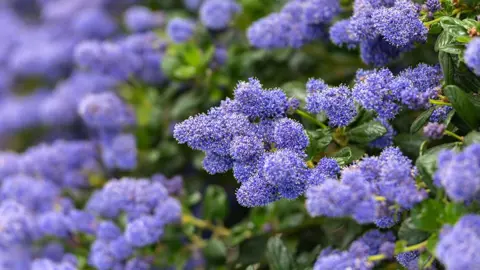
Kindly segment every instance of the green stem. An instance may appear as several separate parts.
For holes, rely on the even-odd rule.
[[[308,113],[303,111],[299,109],[298,108],[295,112],[302,117],[311,121],[324,129],[325,129],[329,128],[323,123]]]
[[[428,22],[425,22],[424,25],[428,27],[429,26],[438,22],[442,19],[440,18],[442,17],[438,18]]]
[[[444,106],[452,106],[452,104],[450,103],[439,100],[435,100],[431,99],[428,101],[432,104]]]
[[[395,255],[406,252],[418,250],[423,249],[427,244],[428,240],[425,241],[411,246],[405,247],[403,250],[396,252],[395,251]],[[386,255],[382,254],[376,254],[378,255],[373,255],[368,257],[368,261],[372,261],[371,262],[375,261],[379,261],[385,259],[387,259]]]
[[[458,135],[450,131],[446,130],[444,132],[445,136],[446,135],[457,139],[462,142],[464,141],[464,137]]]

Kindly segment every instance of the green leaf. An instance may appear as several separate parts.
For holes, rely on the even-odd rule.
[[[387,133],[387,129],[379,122],[375,121],[370,121],[352,129],[347,132],[347,135],[350,141],[362,144],[366,144],[382,136]]]
[[[295,269],[295,265],[292,254],[289,251],[279,236],[269,238],[267,245],[267,249],[265,255],[267,259],[269,265],[269,269],[274,270],[290,270]]]
[[[434,109],[433,107],[428,110],[423,112],[416,118],[411,126],[410,131],[411,134],[418,132],[429,120],[435,108]]]
[[[451,55],[446,52],[440,50],[439,55],[439,61],[441,65],[445,80],[446,85],[453,84],[454,82],[455,66],[452,58]]]
[[[419,154],[419,150],[421,145],[425,140],[425,139],[422,135],[418,134],[400,133],[394,138],[394,142],[402,151],[404,153],[413,159],[417,158]]]
[[[197,72],[197,69],[193,66],[181,66],[174,70],[174,76],[178,79],[182,80],[186,80],[194,78]]]
[[[207,244],[203,250],[203,253],[210,264],[211,263],[216,264],[216,265],[225,263],[227,254],[227,249],[224,243],[216,238],[211,238],[207,243]]]
[[[458,203],[448,203],[444,209],[442,217],[442,222],[444,223],[453,225],[454,224],[464,215],[468,212],[464,204]]]
[[[480,77],[475,75],[465,64],[461,63],[459,67],[455,69],[455,84],[459,86],[463,89],[469,92],[476,93],[480,92]]]
[[[454,40],[454,37],[445,31],[443,31],[438,37],[435,46],[435,51],[440,51],[441,49],[450,45],[453,44]]]
[[[433,233],[428,239],[426,247],[428,251],[432,254],[435,254],[436,245],[437,245],[439,238],[438,233]]]
[[[456,37],[456,41],[457,41],[461,43],[469,43],[472,39],[471,37],[467,36],[458,36]]]
[[[419,243],[423,241],[429,237],[429,234],[424,231],[417,229],[413,223],[411,218],[407,218],[407,219],[403,221],[398,232],[399,239],[404,240],[406,241],[408,245],[411,245]]]
[[[480,132],[476,131],[472,131],[465,136],[464,141],[465,145],[470,145],[476,143],[480,143]]]
[[[445,46],[440,48],[440,52],[443,52],[451,54],[459,55],[463,52],[464,48],[463,46],[459,45],[450,44],[450,45]]]
[[[429,199],[414,207],[411,211],[411,220],[413,225],[418,229],[428,232],[436,232],[443,226],[439,221],[439,213],[444,210],[442,209],[444,205],[440,202],[432,199]]]
[[[480,116],[476,112],[476,108],[470,100],[468,95],[464,91],[458,87],[454,85],[449,85],[445,87],[443,92],[448,98],[452,105],[455,109],[456,113],[462,118],[471,129],[476,129],[480,123]]]
[[[330,130],[328,129],[318,129],[315,131],[307,131],[308,134],[310,138],[310,144],[307,151],[310,157],[311,157],[319,153],[321,153],[325,151],[325,150],[331,142],[333,138]]]
[[[346,147],[341,149],[332,156],[338,163],[340,166],[344,166],[349,164],[352,157],[352,151],[350,147]]]
[[[181,52],[184,62],[190,66],[197,68],[201,66],[202,62],[202,56],[203,54],[200,48],[199,49],[196,45],[189,43],[183,48]]]
[[[206,190],[204,198],[203,207],[204,218],[208,220],[222,220],[226,217],[227,213],[227,207],[228,203],[227,199],[227,195],[224,189],[220,186],[210,185]]]
[[[238,258],[236,262],[238,264],[248,265],[257,263],[263,261],[267,244],[268,239],[268,235],[262,235],[253,237],[244,241],[239,244],[239,254]]]

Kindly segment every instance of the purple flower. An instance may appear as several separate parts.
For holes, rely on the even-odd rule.
[[[424,127],[423,131],[425,136],[432,139],[437,140],[442,138],[444,134],[446,127],[444,124],[433,123],[429,123]]]
[[[222,30],[228,27],[229,23],[232,21],[234,14],[240,10],[240,6],[233,0],[207,0],[201,5],[199,13],[200,20],[205,27],[211,30]]]
[[[194,34],[195,30],[195,23],[192,21],[188,19],[178,18],[174,18],[169,21],[167,27],[167,33],[171,40],[175,42],[176,43],[183,43],[191,39]]]
[[[140,6],[132,6],[126,10],[124,16],[124,22],[128,29],[133,32],[142,32],[154,29],[154,28],[162,26],[164,22],[164,15],[158,12],[153,12],[146,7]]]
[[[471,214],[462,217],[452,228],[446,224],[440,234],[440,238],[435,251],[437,257],[447,268],[452,270],[469,269],[475,269],[480,263],[480,259],[477,255],[477,252],[480,248],[480,216]]]
[[[434,183],[438,186],[445,188],[446,193],[452,200],[460,202],[477,198],[480,188],[480,144],[473,144],[464,149],[462,153],[456,153],[451,150],[447,150],[440,153],[438,157],[438,169],[434,176]]]

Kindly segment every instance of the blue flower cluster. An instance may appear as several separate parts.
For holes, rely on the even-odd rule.
[[[333,177],[327,178],[317,186],[310,187],[306,194],[307,198],[306,207],[311,216],[319,216],[340,217],[351,216],[360,223],[368,223],[375,222],[378,227],[383,228],[393,227],[398,221],[398,214],[405,209],[409,209],[426,198],[428,193],[418,188],[415,181],[416,171],[411,161],[401,153],[399,149],[390,147],[385,149],[378,157],[368,157],[349,167],[342,170],[340,180]]]
[[[156,243],[162,236],[165,225],[180,221],[181,213],[181,206],[179,201],[169,196],[168,191],[160,181],[156,180],[123,178],[118,180],[111,180],[91,197],[87,204],[87,210],[105,219],[99,223],[95,241],[92,245],[89,260],[90,264],[100,270],[115,269],[126,264],[131,264],[133,260],[139,260],[135,258],[127,262],[130,257],[134,256],[135,250]],[[122,213],[127,217],[124,231],[116,224]]]
[[[480,76],[480,38],[476,37],[478,38],[473,38],[468,44],[464,54],[465,62],[470,69],[477,75]]]
[[[438,169],[434,176],[434,183],[439,187],[443,187],[450,198],[455,201],[471,201],[479,198],[480,186],[480,159],[480,144],[473,144],[465,149],[461,153],[457,153],[452,150],[446,150],[440,153],[438,160]]]
[[[476,269],[480,263],[480,259],[477,255],[477,252],[480,248],[480,216],[471,214],[463,216],[453,227],[445,225],[440,234],[439,241],[435,250],[437,257],[449,270],[472,269]]]
[[[233,19],[234,15],[240,11],[241,7],[237,4],[235,0],[207,0],[200,6],[199,15],[200,21],[207,29],[217,31],[226,29],[230,23]]]
[[[286,4],[279,13],[273,13],[253,23],[247,31],[247,36],[251,45],[260,48],[268,49],[289,47],[298,48],[309,42],[319,39],[325,38],[327,25],[341,10],[340,4],[338,0],[300,0],[296,1],[291,1]]]
[[[212,109],[206,114],[202,114],[191,118],[175,126],[174,137],[181,143],[187,143],[191,148],[204,151],[206,155],[203,164],[206,171],[212,174],[225,172],[233,168],[234,177],[242,184],[237,193],[237,199],[242,205],[251,207],[265,205],[281,198],[293,199],[303,194],[307,186],[310,172],[304,160],[306,156],[305,150],[309,143],[309,139],[302,125],[294,120],[287,118],[289,103],[286,94],[279,89],[265,90],[257,79],[251,79],[247,82],[240,82],[234,92],[235,100],[227,99],[218,107]]]
[[[164,80],[164,76],[159,68],[166,43],[159,39],[155,33],[150,32],[144,33],[137,33],[115,41],[104,41],[90,40],[82,42],[75,48],[74,57],[76,64],[83,69],[86,69],[96,73],[102,74],[120,81],[125,81],[133,77],[138,78],[150,84],[161,84]]]
[[[382,69],[366,71],[362,70],[357,72],[356,83],[353,89],[353,96],[358,103],[362,105],[365,109],[375,111],[381,119],[392,119],[398,114],[402,107],[402,105],[414,110],[426,108],[430,107],[429,98],[435,98],[438,94],[443,76],[439,66],[431,66],[424,64],[419,64],[417,67],[405,69],[395,77],[390,70],[384,68]]]
[[[383,254],[385,252],[392,253],[389,247],[393,247],[396,239],[394,235],[390,232],[383,233],[377,230],[372,230],[367,232],[361,237],[356,240],[351,244],[349,249],[345,251],[334,250],[330,248],[324,249],[319,256],[314,266],[314,270],[321,270],[325,269],[338,270],[353,269],[366,270],[373,269],[376,263],[368,261],[368,257],[372,255]]]
[[[306,110],[312,113],[317,114],[321,112],[325,113],[329,120],[329,125],[333,127],[346,126],[353,121],[357,114],[357,110],[352,95],[352,91],[346,86],[334,87],[330,87],[324,83],[321,79],[310,79],[306,86],[307,90],[306,105]]]
[[[421,21],[419,15],[419,10],[414,2],[410,0],[398,0],[394,1],[390,0],[381,1],[371,0],[355,0],[354,5],[354,12],[351,18],[339,21],[332,26],[330,30],[330,37],[333,43],[340,46],[345,46],[350,49],[360,46],[361,57],[365,63],[377,66],[383,66],[400,55],[400,53],[411,50],[416,42],[425,42],[426,40],[428,31]]]
[[[131,6],[125,11],[124,18],[124,22],[126,26],[130,31],[135,32],[144,32],[148,31],[153,30],[160,27],[164,24],[165,20],[164,15],[160,12],[156,12],[152,11],[146,7],[140,6]]]
[[[444,124],[432,123],[428,123],[424,128],[424,130],[423,131],[425,136],[431,139],[437,140],[442,138],[446,129],[446,127]]]

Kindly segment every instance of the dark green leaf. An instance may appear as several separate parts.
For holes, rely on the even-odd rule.
[[[480,143],[480,132],[476,131],[473,131],[471,132],[465,136],[464,141],[465,145],[470,145],[476,143]]]
[[[341,166],[343,166],[348,165],[352,157],[352,151],[350,147],[346,147],[341,149],[332,156],[339,164]]]
[[[423,112],[416,118],[411,127],[410,130],[411,133],[415,133],[419,131],[429,120],[435,108],[434,109],[433,107],[428,110],[424,112]]]
[[[227,249],[224,243],[216,238],[211,238],[207,243],[207,244],[203,250],[203,253],[208,261],[210,263],[218,265],[218,264],[222,264],[226,261]]]
[[[418,229],[428,232],[437,232],[442,226],[439,220],[439,214],[442,210],[443,206],[441,202],[431,199],[429,199],[414,207],[411,211],[411,216],[412,224]]]
[[[412,222],[412,218],[407,218],[407,219],[403,221],[398,232],[398,235],[399,239],[404,240],[406,241],[408,245],[411,245],[419,243],[423,241],[429,237],[429,234],[424,231],[418,230]]]
[[[239,256],[237,260],[238,264],[248,265],[257,263],[263,261],[266,247],[267,246],[268,236],[264,235],[251,238],[239,244]]]
[[[295,269],[295,265],[292,254],[289,251],[279,236],[269,238],[267,245],[267,249],[265,254],[269,265],[269,269],[274,270],[290,270]]]
[[[221,186],[210,185],[206,190],[204,198],[203,209],[204,217],[209,220],[222,220],[226,217],[227,213],[227,204],[228,206],[227,196],[225,191]]]
[[[362,144],[366,144],[386,134],[387,130],[380,122],[374,121],[370,121],[352,129],[347,132],[347,135],[350,141],[356,142]]]
[[[394,138],[394,142],[402,151],[404,153],[413,159],[417,159],[416,158],[419,154],[419,150],[421,145],[425,140],[425,138],[421,135],[417,134],[413,134],[401,133]]]
[[[454,83],[454,79],[455,69],[454,62],[451,56],[447,53],[443,51],[439,51],[439,61],[441,65],[444,76],[445,82],[447,85],[452,84]]]
[[[435,51],[439,51],[443,48],[448,46],[454,43],[455,40],[454,37],[445,31],[443,31],[438,37],[435,46]]]
[[[446,95],[459,116],[468,124],[471,129],[476,129],[480,123],[480,115],[477,114],[475,109],[476,109],[472,102],[470,101],[469,97],[463,90],[458,87],[454,85],[448,85],[443,91],[445,95]]]
[[[466,65],[462,63],[459,67],[456,68],[455,73],[455,84],[459,86],[466,91],[474,93],[476,93],[480,92],[480,77],[475,75]]]
[[[464,49],[464,47],[460,45],[457,45],[451,44],[440,48],[440,52],[444,52],[446,53],[458,55],[462,53]]]
[[[310,144],[308,149],[308,153],[311,157],[319,153],[322,153],[328,146],[331,142],[333,138],[332,137],[331,131],[328,129],[319,129],[315,131],[307,131],[308,134],[310,138]]]

